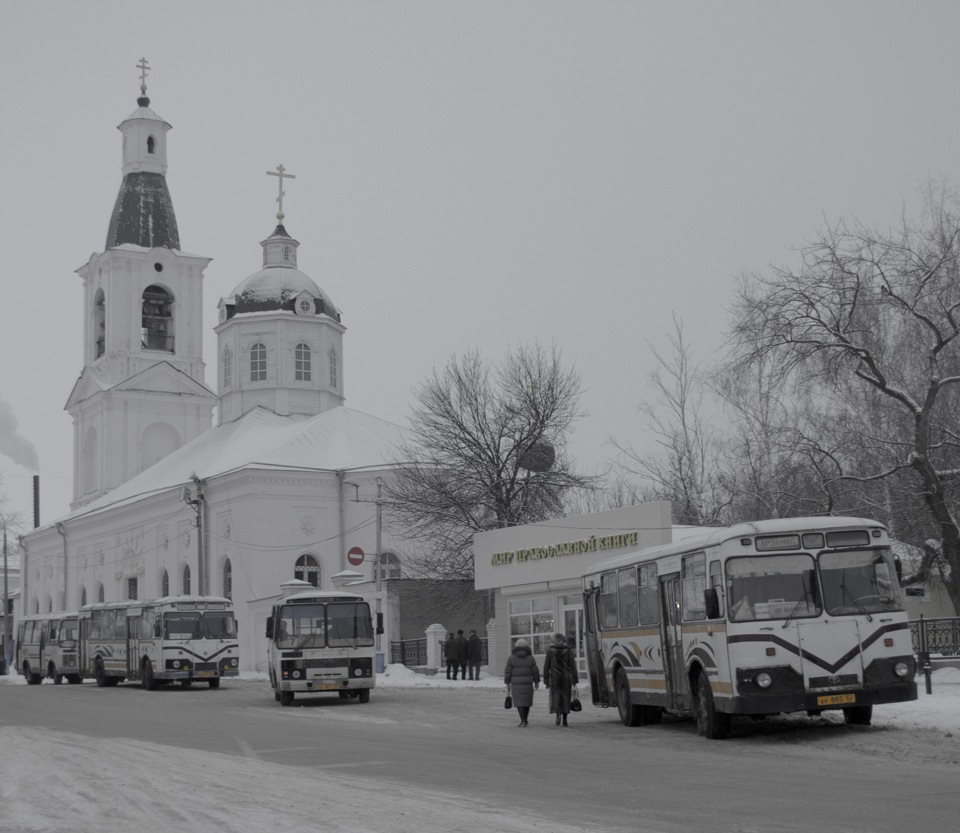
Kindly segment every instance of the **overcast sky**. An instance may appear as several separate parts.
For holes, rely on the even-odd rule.
[[[262,265],[260,243],[275,227],[277,179],[264,174],[281,162],[297,179],[286,184],[285,227],[300,243],[299,264],[340,306],[347,329],[342,369],[348,406],[404,424],[416,384],[451,356],[479,346],[492,362],[520,343],[556,343],[581,374],[590,416],[576,428],[571,451],[582,470],[595,471],[614,455],[609,436],[644,447],[636,406],[647,396],[652,359],[643,338],[662,343],[675,311],[683,320],[698,357],[711,357],[720,346],[737,274],[786,262],[826,219],[849,215],[886,227],[929,177],[955,179],[960,150],[959,4],[858,2],[370,2],[127,2],[4,3],[0,33],[0,225],[5,245],[0,314],[0,475],[9,506],[32,517],[31,476],[39,465],[43,524],[65,513],[72,496],[73,425],[63,406],[82,368],[82,290],[75,270],[102,249],[121,176],[121,122],[137,108],[139,58],[148,59],[151,108],[169,123],[167,176],[184,251],[213,258],[204,282],[207,382],[214,390],[216,302]]]

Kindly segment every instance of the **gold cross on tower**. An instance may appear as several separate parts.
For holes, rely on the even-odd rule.
[[[142,95],[146,95],[146,78],[147,74],[150,69],[145,58],[142,57],[138,63],[136,68],[140,69],[141,81],[140,89]]]
[[[283,182],[284,178],[291,179],[295,179],[295,176],[287,173],[283,165],[278,164],[276,171],[267,171],[266,174],[278,177],[279,192],[276,201],[278,204],[277,220],[282,223],[284,216],[282,204],[285,193],[283,189]]]

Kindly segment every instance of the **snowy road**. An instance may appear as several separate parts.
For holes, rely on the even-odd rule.
[[[553,831],[792,831],[946,831],[955,829],[956,786],[960,768],[960,685],[942,685],[916,703],[877,708],[874,727],[845,727],[835,716],[745,723],[730,741],[709,742],[697,737],[692,724],[677,722],[630,731],[619,725],[615,713],[586,706],[567,731],[551,725],[541,693],[527,730],[518,730],[495,681],[480,684],[385,680],[367,705],[328,699],[304,701],[287,710],[274,702],[264,680],[229,681],[220,689],[142,691],[134,685],[118,688],[0,685],[0,832],[165,830],[186,825],[229,832],[280,829],[465,833]]]

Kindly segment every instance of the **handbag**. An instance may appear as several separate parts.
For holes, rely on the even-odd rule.
[[[508,686],[507,693],[504,703],[504,708],[509,709],[513,708],[513,702],[509,687]]]
[[[571,703],[570,707],[572,712],[578,712],[582,711],[582,706],[581,702],[579,698],[579,694],[578,690],[576,686],[574,686],[572,694]]]

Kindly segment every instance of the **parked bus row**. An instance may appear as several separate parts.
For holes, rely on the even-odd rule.
[[[239,676],[237,626],[231,601],[220,597],[180,596],[150,600],[101,603],[84,606],[79,612],[61,612],[23,617],[18,624],[15,665],[29,685],[39,684],[44,678],[74,684],[93,678],[99,686],[113,686],[122,681],[140,682],[149,691],[161,684],[205,682],[212,688],[218,688],[222,678]],[[293,580],[282,585],[282,594],[267,621],[269,679],[277,701],[288,707],[297,695],[334,694],[366,704],[375,685],[375,633],[382,633],[382,618],[378,618],[375,632],[369,605],[359,594],[317,591],[308,582]]]
[[[25,617],[18,622],[15,661],[15,666],[30,685],[39,684],[45,676],[58,685],[65,679],[73,685],[91,677],[99,687],[113,686],[124,680],[141,682],[144,688],[152,691],[160,684],[176,682],[188,687],[195,682],[205,682],[212,688],[219,687],[221,679],[239,675],[239,657],[236,622],[232,602],[224,597],[180,596],[148,600],[132,600],[87,605],[77,612],[60,612]]]
[[[874,705],[917,699],[916,668],[907,614],[902,604],[898,571],[886,529],[877,522],[856,518],[824,517],[762,521],[710,531],[666,545],[640,550],[599,563],[584,574],[585,632],[592,700],[597,707],[616,706],[626,726],[658,723],[664,713],[695,716],[700,734],[712,739],[726,737],[737,714],[758,718],[771,714],[842,709],[848,724],[869,724]]]

